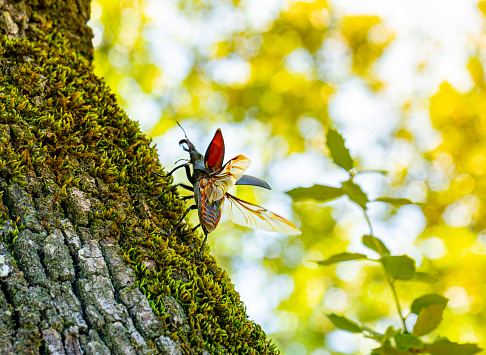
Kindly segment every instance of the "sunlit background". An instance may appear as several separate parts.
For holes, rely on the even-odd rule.
[[[336,330],[324,314],[339,313],[383,331],[390,325],[400,326],[391,295],[379,268],[364,262],[347,262],[334,267],[319,267],[313,262],[346,250],[375,256],[360,245],[361,236],[369,230],[358,208],[344,198],[321,206],[311,202],[293,205],[285,190],[317,183],[335,186],[346,177],[345,172],[331,163],[325,144],[325,128],[336,127],[343,135],[360,169],[388,170],[387,175],[372,173],[359,175],[356,180],[372,199],[381,196],[407,197],[419,204],[395,209],[378,202],[368,205],[375,232],[396,255],[407,254],[416,259],[421,271],[432,273],[439,280],[433,283],[403,282],[396,287],[407,315],[412,300],[425,293],[436,292],[450,298],[442,324],[430,336],[445,335],[452,341],[475,342],[486,348],[485,296],[486,292],[486,210],[486,88],[482,63],[486,58],[486,2],[473,0],[337,0],[333,1],[233,0],[94,0],[90,23],[95,35],[95,73],[105,78],[130,116],[156,142],[162,164],[169,170],[177,159],[188,157],[177,144],[184,134],[176,124],[178,120],[198,149],[204,152],[216,129],[221,127],[226,143],[226,160],[243,153],[253,161],[247,173],[266,179],[273,191],[239,186],[237,196],[264,206],[293,220],[304,231],[301,236],[287,236],[240,228],[230,222],[222,223],[209,238],[210,252],[229,273],[247,307],[249,317],[259,323],[285,355],[365,354],[378,344],[361,336]],[[177,181],[186,180],[183,171],[175,175]]]

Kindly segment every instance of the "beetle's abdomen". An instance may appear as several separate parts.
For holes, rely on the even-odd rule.
[[[220,220],[221,216],[221,209],[222,199],[211,203],[209,201],[205,191],[209,180],[205,178],[201,178],[196,185],[194,193],[194,197],[198,208],[198,212],[199,218],[203,231],[207,234],[211,233],[217,226]]]

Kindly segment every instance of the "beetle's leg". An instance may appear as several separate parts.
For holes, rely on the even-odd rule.
[[[167,191],[163,192],[154,198],[159,199],[162,197],[167,193],[175,191],[178,188],[176,187],[181,187],[185,189],[190,191],[194,191],[194,188],[191,186],[180,183],[178,183],[169,188]]]
[[[201,248],[198,255],[198,261],[200,261],[202,260],[202,256],[204,249],[205,245],[208,235],[208,233],[204,232],[205,233],[205,237],[202,244]],[[209,267],[208,266],[208,270],[212,273],[215,278],[216,276],[216,272],[212,269]],[[194,228],[194,229],[200,226],[198,224],[198,226]]]
[[[198,208],[196,205],[192,205],[188,207],[185,212],[176,225],[177,226],[179,225],[189,212]]]
[[[173,185],[177,187],[178,186],[179,186],[187,190],[194,192],[194,188],[195,187],[191,186],[185,184],[181,184],[181,183],[179,184]]]
[[[200,222],[199,224],[191,229],[193,231],[194,231],[201,226]]]
[[[187,195],[189,196],[185,196],[181,197],[181,200],[184,201],[195,197],[192,195]]]
[[[185,164],[185,167],[186,175],[188,179],[191,183],[192,184],[194,185],[194,174],[191,174],[191,170],[190,169],[189,164]]]
[[[189,169],[189,165],[190,164],[186,163],[178,166],[171,170],[168,174],[164,175],[158,174],[160,173],[152,172],[155,174],[161,177],[168,177],[172,175],[175,171],[183,167],[185,167],[187,172],[188,167]]]
[[[174,228],[171,229],[169,233],[159,232],[162,234],[168,236],[172,234],[173,232],[179,225],[190,211],[197,209],[197,207],[196,205],[192,205],[188,207],[182,216],[179,220],[175,225]]]
[[[201,246],[198,258],[199,261],[201,261],[202,255],[204,248],[207,238],[208,235],[205,231],[205,237],[203,241],[202,246]]]

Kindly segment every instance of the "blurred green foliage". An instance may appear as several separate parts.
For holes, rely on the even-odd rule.
[[[363,236],[362,244],[380,255],[380,259],[369,259],[363,254],[347,252],[336,254],[325,260],[318,262],[319,265],[326,266],[344,262],[360,260],[374,261],[381,264],[385,279],[393,295],[396,308],[403,325],[397,329],[391,325],[382,333],[364,325],[360,325],[344,316],[333,314],[327,314],[328,319],[338,328],[351,333],[364,333],[367,337],[376,341],[379,345],[371,351],[373,355],[429,353],[435,355],[457,354],[472,355],[481,351],[477,344],[471,343],[460,344],[438,337],[433,342],[427,342],[420,338],[434,331],[442,321],[443,312],[449,300],[441,295],[432,293],[419,297],[412,302],[409,315],[403,314],[399,295],[396,291],[396,282],[422,279],[423,273],[418,274],[415,260],[406,255],[394,256],[380,239],[370,234]],[[329,128],[326,143],[333,161],[337,165],[349,171],[355,165],[342,137],[337,131]],[[341,183],[341,192],[362,209],[363,215],[367,222],[371,233],[373,233],[373,228],[367,213],[367,205],[370,201],[367,196],[358,185],[353,182],[354,174],[350,172],[349,179]],[[301,192],[306,189],[300,187],[289,191],[288,194],[296,201],[301,200],[299,193],[306,198],[310,195],[309,191],[316,191],[316,184],[305,191]],[[403,204],[403,198],[394,198],[386,197],[376,199],[376,201],[389,203],[394,206]],[[406,320],[412,313],[417,315],[412,332],[408,329]],[[313,198],[315,203],[328,202],[328,195],[322,201],[316,194]],[[329,187],[324,185],[320,188]]]
[[[268,283],[284,282],[287,291],[275,290],[278,305],[272,310],[268,333],[284,353],[320,355],[339,352],[339,343],[354,342],[354,352],[359,353],[375,347],[360,336],[343,338],[326,314],[343,314],[357,322],[385,334],[388,326],[400,327],[392,295],[381,270],[368,261],[353,261],[331,266],[318,266],[314,261],[325,260],[344,251],[364,253],[353,231],[364,226],[351,212],[355,206],[309,202],[319,194],[323,202],[345,195],[362,207],[384,205],[373,218],[385,225],[406,208],[415,208],[423,215],[425,226],[415,241],[413,251],[393,249],[393,255],[411,254],[421,271],[414,279],[397,283],[396,288],[406,316],[414,299],[427,294],[443,295],[450,300],[443,312],[443,321],[424,338],[430,343],[438,334],[458,343],[475,342],[486,348],[484,313],[486,302],[486,244],[485,219],[486,177],[486,87],[484,83],[484,42],[473,41],[468,51],[471,55],[467,66],[473,86],[465,91],[445,82],[429,97],[404,97],[399,104],[400,118],[384,145],[389,152],[398,146],[406,148],[414,158],[379,167],[389,171],[385,188],[377,176],[374,183],[387,197],[376,199],[357,183],[338,179],[326,189],[316,175],[314,191],[295,189],[292,198],[303,201],[293,205],[294,218],[300,220],[302,236],[268,240],[258,256],[245,263],[244,249],[257,239],[244,235],[245,230],[222,224],[209,242],[213,253],[221,264],[235,274],[242,265],[258,264]],[[376,65],[394,40],[393,27],[376,16],[350,16],[336,12],[327,1],[290,1],[285,3],[218,0],[183,1],[127,0],[95,0],[92,7],[92,25],[95,29],[95,71],[104,77],[133,117],[149,103],[159,109],[145,125],[148,135],[161,136],[178,121],[200,122],[202,132],[214,122],[235,124],[250,142],[255,127],[265,129],[271,139],[254,143],[261,151],[262,159],[271,166],[273,160],[285,161],[309,153],[322,157],[313,165],[320,166],[332,158],[345,170],[366,171],[366,151],[354,156],[352,164],[345,152],[331,154],[323,143],[337,139],[329,128],[341,125],[329,112],[329,102],[340,94],[343,82],[351,78],[361,82],[372,97],[379,97],[387,86],[376,73]],[[424,149],[422,133],[413,127],[413,109],[428,109],[433,129],[441,138],[441,143],[430,149]],[[389,333],[403,349],[422,346],[423,342],[404,333]],[[362,242],[380,255],[389,250],[375,240],[373,235],[364,235]],[[239,197],[248,200],[263,200],[258,191],[247,189],[238,192]],[[429,350],[438,352],[453,345],[442,339]],[[480,1],[477,11],[485,12],[485,1]],[[398,237],[375,234],[387,241]],[[337,51],[342,55],[335,64]],[[411,200],[420,204],[409,207]],[[372,252],[367,256],[374,258],[378,255]]]

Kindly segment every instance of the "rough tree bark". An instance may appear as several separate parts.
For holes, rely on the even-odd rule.
[[[175,193],[167,192],[171,182],[152,173],[162,171],[156,153],[149,140],[118,106],[103,81],[93,75],[91,65],[92,54],[91,31],[86,25],[89,15],[89,0],[42,0],[32,1],[0,0],[0,354],[44,353],[55,354],[177,354],[181,353],[258,354],[278,352],[259,326],[248,320],[245,309],[227,275],[206,252],[201,262],[195,258],[202,239],[186,226],[172,229],[185,208]]]

